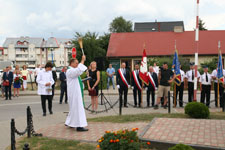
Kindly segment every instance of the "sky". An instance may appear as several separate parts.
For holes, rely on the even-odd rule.
[[[84,33],[88,31],[92,32],[96,32],[100,35],[108,32],[109,24],[115,17],[122,16],[127,20],[134,22],[154,22],[155,20],[160,21],[184,21],[185,30],[193,30],[195,26],[196,16],[196,0],[79,0],[81,1],[75,0],[0,0],[0,45],[1,47],[7,37],[18,37],[23,36],[38,37],[42,37],[46,39],[52,36],[62,38],[73,38],[75,32]],[[200,0],[200,17],[205,23],[206,28],[209,30],[225,30],[225,0]]]

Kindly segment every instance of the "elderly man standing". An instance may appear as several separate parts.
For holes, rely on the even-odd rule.
[[[128,107],[127,104],[127,98],[128,88],[130,88],[130,73],[129,69],[126,68],[126,64],[124,61],[121,65],[121,67],[122,68],[118,69],[117,76],[117,87],[119,91],[120,97],[120,102],[122,102],[122,96],[124,93],[124,107]]]
[[[87,131],[89,130],[85,128],[83,128],[87,126],[86,114],[85,113],[82,96],[80,84],[78,79],[79,77],[87,68],[84,64],[86,58],[83,54],[81,62],[79,63],[77,59],[71,59],[69,65],[70,65],[70,69],[66,72],[67,82],[67,88],[69,107],[69,113],[66,120],[65,125],[76,129],[78,132]]]
[[[155,73],[153,67],[151,66],[149,66],[148,78],[150,82],[148,86],[147,87],[147,107],[150,107],[150,95],[153,95],[151,96],[152,98],[152,107],[154,107],[155,101],[155,92],[158,86],[158,79],[156,71]]]

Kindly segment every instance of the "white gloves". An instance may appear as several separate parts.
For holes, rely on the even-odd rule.
[[[148,88],[146,86],[145,90],[148,91]]]
[[[129,88],[132,86],[128,85],[128,89]]]
[[[120,87],[120,85],[117,85],[118,90]]]
[[[131,86],[132,89],[135,89],[133,88],[135,87]]]

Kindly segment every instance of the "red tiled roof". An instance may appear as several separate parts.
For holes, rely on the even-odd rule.
[[[181,55],[192,55],[196,52],[195,33],[194,31],[186,31],[181,33],[169,32],[142,32],[120,33],[112,33],[110,38],[108,50],[107,57],[129,57],[142,56],[144,42],[146,46],[146,52],[148,56],[158,56],[173,55],[175,47],[174,47],[176,39],[178,53]],[[223,54],[225,54],[225,30],[218,31],[200,31],[199,34],[199,52],[198,50],[199,55],[213,55],[218,54],[218,41],[221,41],[221,49]]]
[[[4,50],[3,47],[0,47],[0,50]]]

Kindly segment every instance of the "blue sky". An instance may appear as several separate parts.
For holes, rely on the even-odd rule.
[[[123,16],[124,18],[133,22],[151,22],[156,20],[159,21],[172,21],[183,20],[185,25],[185,30],[191,30],[195,27],[196,5],[196,0],[79,0],[81,1],[75,0],[0,0],[0,46],[2,45],[6,37],[16,37],[23,36],[42,37],[47,38],[51,36],[66,38],[73,38],[74,32],[80,32],[84,33],[88,31],[100,33],[100,35],[108,31],[109,24],[116,16]],[[200,17],[205,22],[206,26],[209,30],[225,30],[225,0],[200,0]]]

